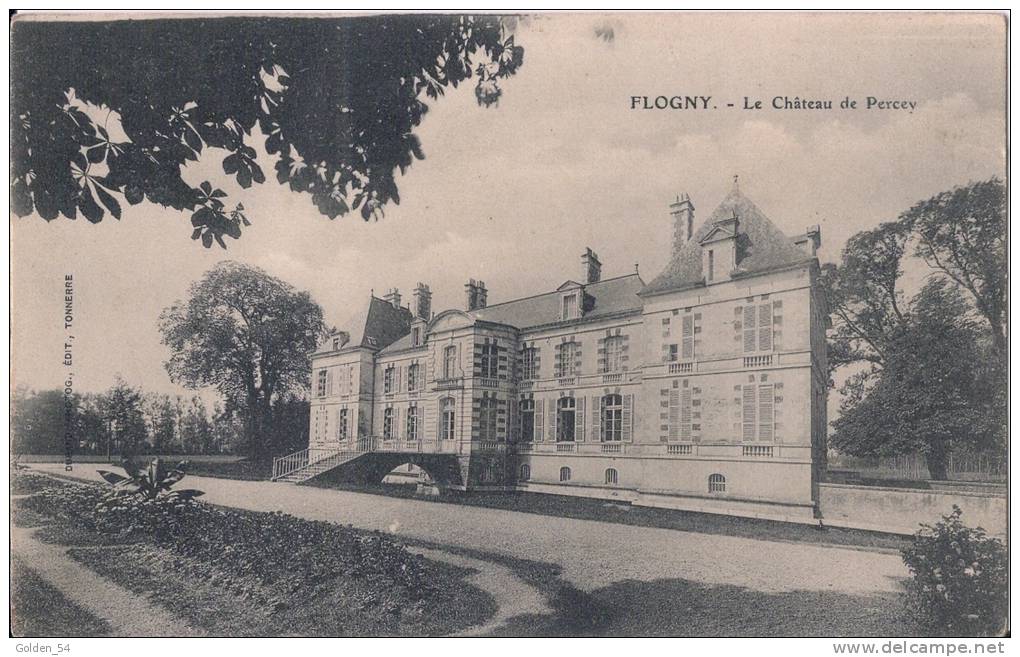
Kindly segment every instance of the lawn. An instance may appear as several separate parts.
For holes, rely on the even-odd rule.
[[[18,473],[13,484],[21,490],[36,489],[35,493],[14,503],[14,522],[24,526],[45,525],[36,536],[41,540],[68,546],[70,556],[95,572],[167,609],[211,636],[267,636],[290,635],[329,636],[432,636],[449,634],[484,622],[496,611],[492,597],[463,581],[471,573],[416,556],[384,536],[327,523],[308,521],[284,515],[236,511],[199,503],[174,501],[146,502],[125,498],[109,501],[107,486],[69,482]],[[25,617],[36,620],[31,607]]]
[[[17,558],[11,561],[11,631],[14,637],[95,637],[110,636],[110,626],[103,620],[98,618],[68,599],[58,590],[49,584]]]

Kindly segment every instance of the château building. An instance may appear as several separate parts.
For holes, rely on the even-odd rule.
[[[316,476],[378,481],[395,467],[409,462],[425,470],[438,488],[516,490],[611,499],[644,505],[811,522],[826,451],[826,312],[819,284],[819,228],[792,237],[782,234],[735,185],[705,222],[697,222],[691,198],[682,194],[671,204],[672,254],[666,269],[648,283],[636,272],[604,278],[598,254],[587,248],[580,259],[579,277],[533,296],[489,305],[484,281],[468,280],[463,307],[433,312],[429,286],[419,283],[407,308],[395,288],[382,298],[371,297],[363,316],[345,331],[332,334],[313,354],[309,451],[278,460],[275,478],[297,482]]]

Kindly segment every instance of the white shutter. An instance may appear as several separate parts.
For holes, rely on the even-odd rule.
[[[746,353],[755,351],[757,341],[756,330],[756,308],[752,305],[744,306],[743,313],[743,351]]]
[[[633,395],[631,394],[623,395],[622,424],[622,439],[626,442],[632,440],[633,400]]]
[[[550,400],[550,403],[548,411],[548,424],[549,438],[550,442],[554,442],[558,441],[559,437],[557,430],[558,410],[558,404],[557,400]]]
[[[755,385],[744,385],[742,392],[742,423],[743,429],[742,438],[744,442],[749,442],[754,441],[755,437],[756,411],[755,396]]]
[[[679,408],[680,404],[679,389],[675,388],[669,389],[668,408],[668,436],[670,441],[676,441],[679,437]]]
[[[575,411],[575,440],[582,443],[585,439],[585,420],[586,406],[585,404],[586,398],[582,396],[576,398],[575,402],[576,406]]]
[[[683,315],[682,322],[682,359],[689,360],[694,358],[694,320],[693,315]]]
[[[690,388],[686,388],[681,391],[680,418],[681,425],[680,432],[681,439],[685,441],[690,441],[691,437],[692,411],[692,392]]]
[[[535,400],[534,411],[534,442],[543,442],[545,437],[544,434],[545,408],[545,399]]]
[[[761,442],[774,442],[774,389],[772,384],[759,386],[758,415],[759,430],[758,437]]]
[[[772,308],[771,303],[766,303],[759,306],[758,336],[759,350],[763,352],[772,350],[773,346],[772,325]]]
[[[591,440],[594,442],[598,442],[602,440],[601,431],[601,398],[597,395],[591,397]]]
[[[327,396],[333,396],[334,374],[334,368],[327,369],[327,379],[326,392]]]

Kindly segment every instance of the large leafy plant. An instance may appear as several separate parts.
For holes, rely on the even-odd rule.
[[[154,499],[165,495],[180,500],[189,500],[205,494],[201,491],[193,489],[170,491],[172,487],[184,478],[188,462],[183,460],[170,470],[159,457],[150,461],[146,467],[142,467],[130,459],[124,459],[122,464],[127,476],[103,470],[97,472],[119,492],[125,492],[148,499]]]

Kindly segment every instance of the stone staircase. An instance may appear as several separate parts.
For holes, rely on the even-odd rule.
[[[302,483],[360,457],[368,452],[367,446],[360,445],[352,449],[340,449],[329,451],[317,450],[311,453],[309,449],[302,450],[286,456],[274,458],[272,480],[296,484]]]

